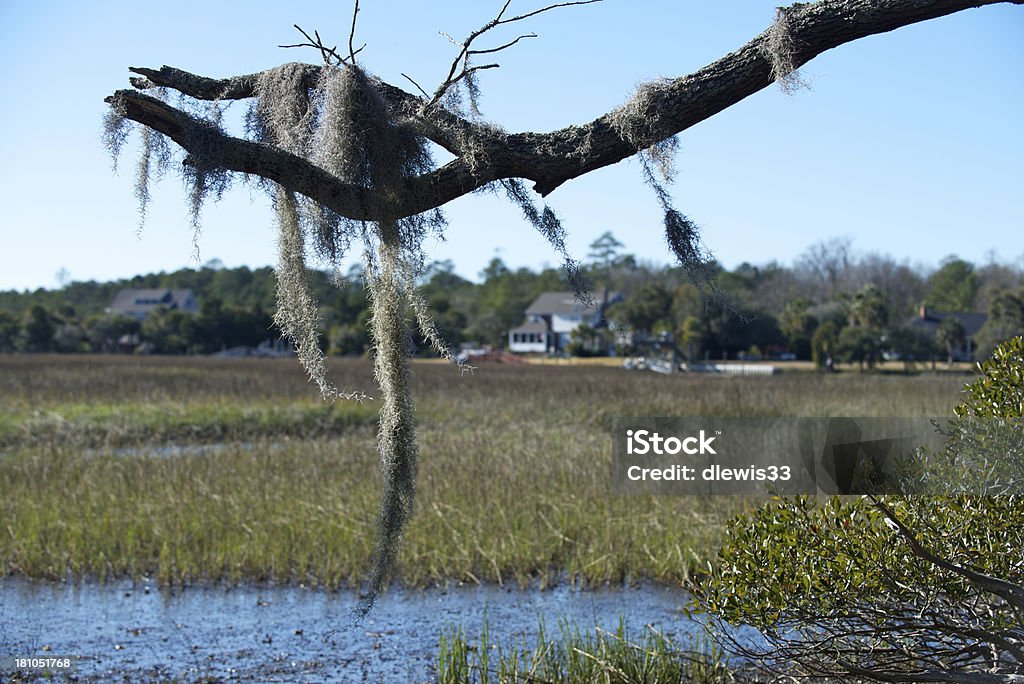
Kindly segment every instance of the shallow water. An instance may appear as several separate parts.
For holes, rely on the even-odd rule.
[[[622,617],[631,633],[639,634],[650,623],[685,644],[687,635],[702,629],[680,613],[688,595],[679,589],[649,586],[613,590],[605,589],[581,591],[565,587],[548,590],[507,590],[491,586],[423,590],[393,590],[384,595],[363,623],[353,623],[356,594],[291,587],[201,587],[169,590],[136,583],[63,585],[0,579],[0,657],[78,656],[76,676],[83,682],[210,681],[250,682],[429,681],[434,678],[439,635],[447,628],[460,625],[469,641],[477,642],[486,615],[491,642],[532,644],[542,615],[549,635],[557,635],[559,618],[571,618],[583,633],[599,626],[614,631]]]

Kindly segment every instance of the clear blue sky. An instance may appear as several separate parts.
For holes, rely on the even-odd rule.
[[[772,87],[683,133],[678,160],[676,205],[704,227],[705,243],[724,264],[790,262],[809,245],[827,237],[848,236],[857,248],[933,266],[951,252],[980,263],[993,248],[1004,262],[1024,256],[1024,131],[1024,7],[999,5],[968,11],[842,46],[809,63],[803,70],[813,87],[790,98]],[[1,2],[0,12],[0,89],[2,93],[0,289],[54,287],[58,270],[66,268],[73,280],[108,279],[195,265],[185,204],[177,177],[167,177],[156,193],[142,239],[136,237],[136,205],[132,194],[134,146],[128,148],[116,177],[99,140],[104,96],[127,85],[127,66],[175,66],[214,77],[248,73],[291,60],[317,61],[312,51],[276,48],[297,38],[293,22],[341,43],[347,39],[351,7],[348,2],[197,2],[151,3],[99,0],[92,2]],[[509,130],[546,130],[590,120],[625,100],[638,82],[689,73],[743,44],[771,23],[777,1],[719,2],[610,0],[538,16],[517,28],[540,34],[498,57],[503,68],[482,73],[484,116]],[[363,0],[357,34],[363,67],[400,86],[404,70],[429,89],[442,79],[455,50],[438,32],[461,37],[491,18],[501,2],[430,2]],[[636,161],[627,161],[565,184],[548,198],[570,232],[569,249],[579,258],[603,231],[610,230],[640,259],[669,262],[655,199],[642,183]],[[431,258],[452,260],[460,274],[473,278],[495,254],[512,267],[559,263],[547,244],[503,200],[473,196],[448,204],[447,242],[426,245]],[[241,186],[204,212],[200,262],[218,258],[227,266],[273,264],[275,239],[267,199]],[[526,11],[542,5],[531,0],[513,0],[512,10]]]

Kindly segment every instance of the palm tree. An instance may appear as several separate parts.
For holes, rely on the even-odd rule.
[[[940,323],[936,333],[936,340],[939,345],[945,347],[947,354],[948,364],[952,365],[954,358],[954,351],[963,345],[966,341],[966,332],[962,323],[956,318],[952,316],[947,316]]]

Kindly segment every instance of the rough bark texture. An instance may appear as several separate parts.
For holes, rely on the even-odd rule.
[[[538,194],[547,195],[566,181],[622,160],[653,143],[675,135],[775,82],[765,31],[739,49],[692,74],[648,87],[641,107],[629,103],[586,124],[544,133],[507,133],[465,119],[391,85],[377,81],[376,86],[392,107],[414,119],[422,134],[458,158],[429,173],[409,179],[398,214],[403,217],[433,209],[498,179],[529,178]],[[356,220],[378,220],[384,217],[382,202],[371,191],[342,182],[307,161],[277,149],[220,133],[188,114],[135,90],[119,90],[106,99],[135,121],[164,133],[192,154],[203,149],[205,158],[228,170],[258,175],[316,200],[341,215]],[[784,11],[792,46],[791,63],[796,69],[824,51],[857,39],[971,8],[1002,2],[1024,5],[1024,0],[825,0],[812,4],[796,4]],[[252,98],[258,73],[223,80],[207,78],[165,66],[158,70],[132,67],[132,86],[141,90],[161,85],[202,100]],[[320,67],[307,65],[310,87],[315,83]],[[622,135],[624,129],[644,130],[642,137]]]

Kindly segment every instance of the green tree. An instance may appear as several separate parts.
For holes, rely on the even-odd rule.
[[[1002,343],[994,351],[990,358],[979,364],[980,377],[965,387],[966,398],[954,410],[957,416],[992,417],[1011,418],[1015,419],[1024,418],[1024,337],[1017,336]]]
[[[971,263],[951,256],[946,259],[938,270],[928,278],[926,285],[926,299],[928,306],[944,312],[966,312],[972,310],[979,285],[974,267]]]
[[[149,345],[153,352],[159,354],[183,354],[188,353],[197,340],[195,334],[196,328],[192,315],[178,310],[170,310],[163,307],[156,307],[146,318],[142,323],[140,333],[142,340]]]
[[[975,338],[980,356],[985,357],[990,356],[998,345],[1004,341],[1024,333],[1024,287],[1014,290],[1001,291],[993,297],[989,306],[988,319]]]
[[[885,293],[873,284],[868,284],[853,295],[848,304],[848,324],[852,327],[862,327],[877,334],[888,324],[888,306]]]
[[[33,305],[24,316],[19,337],[18,347],[21,351],[38,353],[51,351],[53,347],[53,337],[55,330],[55,324],[53,318],[48,311],[39,305]]]
[[[961,321],[949,315],[941,321],[936,332],[936,343],[945,350],[948,364],[952,365],[955,353],[967,340],[966,331]]]
[[[808,298],[800,298],[786,303],[779,317],[779,326],[791,351],[800,359],[806,359],[811,358],[811,344],[813,335],[819,323],[817,318],[808,311],[812,303]]]
[[[56,325],[53,336],[53,351],[60,353],[87,353],[91,350],[86,331],[80,324],[75,321],[66,321]]]
[[[581,324],[574,329],[570,335],[570,339],[567,349],[568,353],[574,356],[585,357],[590,357],[602,355],[605,353],[604,341],[600,332],[592,326],[585,324]]]
[[[11,352],[15,350],[17,346],[20,326],[16,317],[7,311],[0,310],[0,352],[5,353]]]
[[[905,372],[911,372],[917,362],[922,362],[933,358],[937,352],[936,342],[934,338],[921,329],[910,326],[900,326],[891,330],[887,336],[884,343],[887,350],[896,354],[903,363]]]
[[[707,329],[703,322],[698,318],[694,316],[689,316],[683,321],[679,338],[683,346],[687,351],[687,358],[690,363],[697,361],[700,357],[703,345],[707,335]]]
[[[846,362],[856,362],[862,372],[866,363],[869,369],[874,367],[881,355],[881,341],[879,334],[868,328],[857,326],[846,326],[839,334],[837,350],[841,359]]]
[[[660,281],[656,280],[648,283],[622,301],[611,306],[607,315],[619,325],[625,325],[637,332],[651,334],[660,323],[664,327],[671,327],[673,293]]]
[[[815,331],[811,341],[812,357],[815,367],[825,370],[828,366],[828,359],[834,359],[838,353],[839,327],[834,321],[829,320],[820,324]]]
[[[329,353],[335,355],[361,355],[367,352],[371,344],[365,320],[357,320],[356,322],[336,325],[331,328],[328,335],[329,339]]]
[[[134,335],[140,332],[141,324],[138,320],[127,316],[115,314],[105,314],[91,317],[86,321],[86,332],[90,346],[93,351],[105,353],[113,353],[119,351],[118,345],[121,338],[125,335]]]
[[[734,358],[741,352],[746,352],[754,347],[776,346],[785,342],[775,317],[762,311],[744,310],[731,310],[726,306],[711,310],[715,313],[707,318],[708,336],[706,345],[712,348],[712,355],[722,354]]]
[[[589,245],[588,257],[602,273],[606,273],[611,267],[617,263],[619,255],[619,250],[625,245],[615,238],[611,231],[605,231],[602,235]]]
[[[467,313],[472,307],[475,290],[474,284],[454,273],[454,265],[450,261],[443,263],[436,263],[429,273],[429,277],[420,290],[432,313],[434,324],[438,330],[450,344],[457,345],[465,339],[465,330],[469,323],[469,317]],[[522,320],[523,313],[521,310],[513,326]],[[425,340],[421,348],[425,352],[428,345]]]

